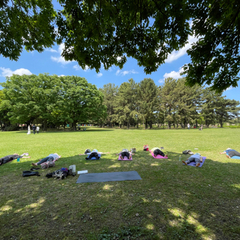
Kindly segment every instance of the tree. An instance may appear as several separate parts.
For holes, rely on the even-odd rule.
[[[193,61],[185,66],[185,72],[187,75],[187,83],[191,86],[197,83],[201,85],[205,84],[212,85],[210,89],[214,89],[220,92],[231,86],[235,87],[238,86],[240,63],[240,37],[239,39],[240,31],[240,23],[239,19],[240,15],[240,2],[237,0],[230,0],[227,2],[224,0],[213,1],[209,0],[210,1],[196,1],[192,9],[193,23],[192,28],[193,34],[199,38],[197,43],[192,48],[187,51]]]
[[[153,114],[157,111],[158,101],[158,97],[157,93],[158,89],[153,80],[149,78],[146,78],[139,83],[138,94],[139,102],[138,100],[139,110],[139,117],[144,121],[145,125],[145,130],[148,126],[149,125],[151,129],[152,128],[152,124],[155,118],[155,114]]]
[[[129,56],[135,58],[140,66],[143,66],[146,73],[150,73],[156,71],[160,65],[164,63],[169,54],[185,45],[190,35],[198,37],[198,41],[188,53],[193,61],[185,66],[185,72],[187,76],[187,83],[191,86],[197,83],[201,85],[205,83],[220,92],[230,86],[236,87],[239,79],[240,53],[239,49],[240,43],[240,31],[239,12],[240,4],[239,0],[220,0],[216,1],[210,0],[174,0],[164,1],[150,0],[132,1],[120,0],[116,1],[108,0],[59,0],[62,9],[54,10],[50,0],[26,0],[22,1],[12,0],[3,0],[0,4],[0,35],[1,39],[0,54],[16,61],[24,45],[29,50],[41,51],[46,47],[50,46],[55,42],[62,43],[66,46],[61,55],[67,60],[75,60],[83,69],[87,66],[98,71],[103,63],[105,69],[109,69],[113,64],[122,68]],[[57,26],[57,31],[53,30]]]
[[[137,104],[137,85],[133,79],[131,79],[127,82],[125,82],[120,85],[117,96],[116,95],[115,106],[115,113],[116,113],[119,124],[122,124],[127,123],[127,128],[131,127],[130,126],[130,123],[134,123],[134,126],[137,121],[138,114],[137,109],[136,102]]]
[[[173,115],[176,111],[176,105],[177,99],[175,94],[174,96],[174,91],[173,91],[176,87],[177,83],[177,79],[167,78],[164,83],[163,87],[161,89],[160,95],[160,99],[161,99],[159,107],[161,108],[164,113],[164,118],[168,123],[168,128],[171,128],[171,124],[172,124],[174,120]]]
[[[220,96],[218,95],[215,108],[216,116],[217,119],[220,124],[221,128],[223,127],[223,123],[232,119],[239,115],[239,112],[237,115],[235,111],[237,111],[237,113],[240,109],[238,106],[239,105],[239,101],[227,99],[224,98],[226,97]]]
[[[17,75],[13,75],[12,77],[7,77],[7,82],[0,84],[4,87],[3,91],[7,99],[10,103],[10,110],[8,114],[12,123],[25,123],[29,124],[33,122],[37,118],[43,121],[44,125],[44,128],[46,128],[47,121],[52,121],[53,117],[52,113],[56,105],[58,98],[59,94],[59,78],[57,75],[49,76],[45,74],[39,74],[39,76],[33,75],[25,75],[21,76]]]
[[[102,89],[100,88],[99,90],[103,93],[104,97],[103,103],[107,108],[107,116],[106,120],[108,125],[111,127],[113,126],[114,117],[115,115],[114,109],[117,93],[118,95],[118,86],[115,86],[115,84],[109,83],[105,85],[104,85]]]
[[[33,75],[22,75],[24,76],[15,75],[8,77],[6,82],[1,84],[4,87],[3,92],[10,103],[10,110],[8,114],[12,123],[25,123],[29,124],[37,119],[43,122],[45,129],[48,123],[59,124],[69,122],[73,124],[73,128],[76,129],[76,123],[79,122],[96,121],[101,117],[105,117],[105,107],[102,103],[103,99],[103,95],[97,90],[96,86],[89,83],[84,78],[73,76],[58,77],[57,75],[50,76],[46,74],[40,74],[39,76]]]
[[[61,96],[62,101],[60,109],[65,116],[65,120],[72,123],[74,131],[76,128],[76,122],[84,122],[93,121],[97,122],[99,118],[105,116],[106,106],[102,104],[103,102],[103,94],[97,89],[95,85],[88,83],[86,79],[76,76],[65,76],[61,78],[62,89]]]
[[[10,109],[10,104],[8,100],[6,100],[6,98],[2,90],[0,90],[0,119],[1,129],[3,129],[3,124],[5,129],[5,127],[10,125],[10,120],[8,114],[8,113]]]

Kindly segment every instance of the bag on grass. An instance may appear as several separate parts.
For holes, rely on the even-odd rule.
[[[55,166],[55,162],[50,160],[50,161],[45,162],[41,164],[42,169],[46,169],[50,167],[54,167]]]
[[[23,177],[36,176],[40,176],[39,172],[29,171],[23,171],[22,175]]]

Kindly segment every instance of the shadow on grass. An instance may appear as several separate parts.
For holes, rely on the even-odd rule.
[[[86,161],[84,156],[74,156],[60,159],[54,168],[39,171],[42,176],[38,177],[21,178],[21,171],[30,169],[30,161],[18,163],[14,161],[0,167],[1,174],[0,207],[0,223],[3,239],[13,238],[18,239],[22,238],[29,239],[37,233],[39,239],[51,238],[70,239],[179,239],[240,239],[240,221],[239,217],[240,211],[240,179],[238,162],[229,160],[229,162],[218,162],[207,158],[202,168],[184,166],[178,160],[178,153],[168,151],[169,159],[153,159],[148,152],[137,152],[133,157],[133,161],[118,161],[115,153],[104,155],[97,161]],[[73,164],[77,165],[77,170],[88,170],[89,173],[96,172],[129,171],[136,170],[141,177],[142,181],[130,181],[95,183],[76,184],[77,177],[70,176],[64,180],[47,179],[45,175],[62,167],[67,167]]]

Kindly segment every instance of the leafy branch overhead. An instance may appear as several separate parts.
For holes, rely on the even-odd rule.
[[[17,60],[23,49],[42,51],[47,47],[51,47],[55,43],[64,43],[65,47],[62,54],[65,60],[75,60],[84,70],[86,66],[98,72],[102,63],[106,70],[113,65],[123,67],[129,57],[135,58],[140,66],[144,66],[144,71],[149,74],[157,70],[160,65],[164,63],[170,53],[183,47],[187,42],[189,35],[195,36],[199,39],[188,52],[192,62],[185,65],[185,72],[187,76],[187,83],[192,87],[195,83],[202,85],[206,83],[219,92],[231,86],[236,87],[237,85],[240,62],[239,52],[240,4],[239,0],[220,1],[206,0],[202,1],[188,0],[172,0],[168,1],[148,0],[129,1],[125,0],[87,0],[83,1],[67,0],[59,0],[60,8],[55,9],[50,0],[26,0],[22,1],[14,0],[3,0],[0,4],[0,35],[1,39],[0,54],[10,59]]]

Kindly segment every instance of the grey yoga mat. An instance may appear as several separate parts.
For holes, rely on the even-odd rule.
[[[100,182],[117,181],[136,180],[141,180],[141,178],[137,172],[135,171],[130,171],[126,172],[112,172],[98,173],[94,173],[84,174],[80,175],[76,183],[80,183],[95,182]]]

